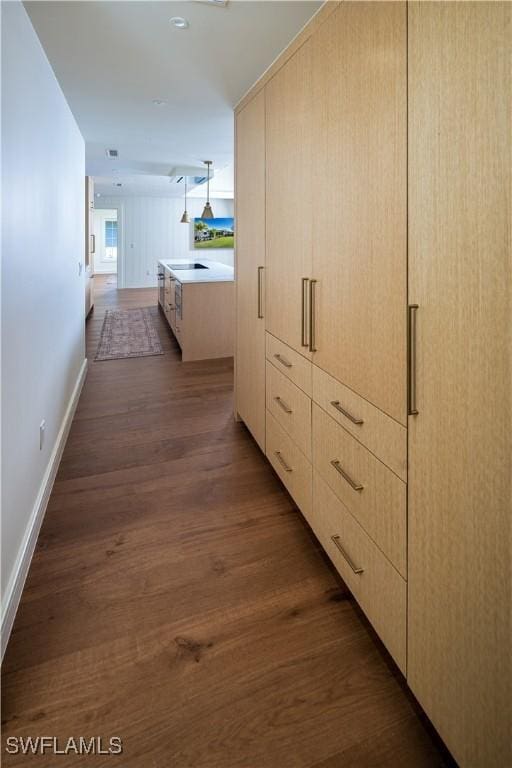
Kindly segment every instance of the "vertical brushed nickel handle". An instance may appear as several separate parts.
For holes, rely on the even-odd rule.
[[[95,243],[96,241],[95,234],[91,234],[91,253],[94,254],[95,252]]]
[[[315,324],[316,314],[316,292],[315,288],[317,280],[311,278],[309,285],[309,350],[313,352],[317,351],[316,346],[316,328]]]
[[[353,480],[350,476],[342,467],[339,460],[335,459],[330,461],[330,463],[333,467],[349,484],[354,490],[359,492],[363,490],[364,486],[357,482]]]
[[[418,304],[413,304],[408,306],[408,386],[407,390],[408,408],[408,415],[418,415],[416,394],[417,384],[417,376],[416,372],[417,362],[417,349],[416,345],[417,327],[417,314]]]
[[[257,276],[258,282],[258,306],[257,313],[258,319],[263,319],[262,300],[262,278],[264,267],[260,265],[257,269],[258,277]]]
[[[354,416],[346,410],[341,406],[339,401],[331,401],[331,405],[335,408],[353,423],[358,425],[362,425],[364,423],[363,419]]]
[[[302,308],[301,317],[301,345],[308,348],[308,331],[307,310],[306,312],[307,304],[307,298],[309,278],[302,278],[301,292],[301,310]]]
[[[293,367],[292,363],[291,363],[278,353],[274,353],[274,358],[278,360],[281,364],[288,368],[289,368]]]
[[[291,408],[285,403],[280,396],[275,396],[274,399],[278,404],[286,413],[290,414],[293,412]]]
[[[341,544],[339,535],[332,535],[331,539],[344,558],[351,569],[354,573],[359,575],[363,573],[364,569],[355,565],[353,561]]]
[[[281,452],[279,451],[274,451],[275,456],[276,456],[286,472],[290,472],[294,471],[292,469],[287,463],[282,456]]]

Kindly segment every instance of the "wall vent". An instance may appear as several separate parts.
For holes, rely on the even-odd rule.
[[[106,149],[106,153],[107,157],[112,158],[117,158],[118,156],[118,150],[114,149]]]

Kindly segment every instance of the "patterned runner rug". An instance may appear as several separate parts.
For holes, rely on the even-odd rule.
[[[158,335],[151,318],[151,312],[149,308],[140,308],[127,310],[106,310],[105,316],[95,361],[158,355],[163,354],[163,352]]]

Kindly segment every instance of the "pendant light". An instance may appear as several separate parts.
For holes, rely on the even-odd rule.
[[[190,223],[190,217],[187,210],[187,178],[185,175],[184,179],[185,185],[185,203],[184,212],[180,220],[180,223]]]
[[[203,162],[207,165],[207,200],[204,208],[202,214],[202,219],[213,219],[214,215],[209,201],[209,192],[210,170],[210,166],[212,165],[212,161],[208,160]]]

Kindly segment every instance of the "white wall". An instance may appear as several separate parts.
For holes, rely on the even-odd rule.
[[[184,205],[183,199],[150,197],[112,196],[95,198],[95,208],[118,208],[119,218],[121,249],[118,260],[118,285],[122,288],[156,286],[156,263],[159,259],[202,257],[233,265],[233,249],[209,250],[206,257],[206,252],[193,250],[193,223],[188,225],[180,223]],[[233,217],[233,200],[212,199],[211,203],[215,217]],[[191,219],[201,215],[204,204],[204,199],[190,199],[187,204]]]
[[[2,563],[2,622],[4,630],[18,597],[63,441],[69,414],[84,370],[84,277],[79,275],[78,264],[84,260],[84,142],[21,2],[1,3],[2,35],[2,290],[1,294],[2,386],[1,404],[2,424]],[[47,420],[44,447],[39,449],[39,426],[42,419]]]

